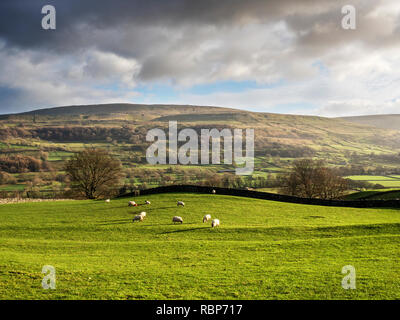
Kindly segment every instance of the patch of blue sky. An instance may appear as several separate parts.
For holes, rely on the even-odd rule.
[[[258,83],[257,81],[222,81],[211,83],[198,84],[191,87],[180,88],[174,85],[166,84],[142,84],[136,87],[135,86],[135,91],[139,94],[135,100],[142,103],[171,103],[175,100],[179,100],[180,95],[208,95],[218,93],[238,93],[245,92],[249,90],[271,88],[271,89],[285,84],[282,80],[271,84]]]
[[[139,94],[135,99],[135,102],[142,103],[171,103],[179,98],[179,90],[175,86],[164,84],[155,84],[143,85],[144,84],[136,86],[134,90]]]
[[[247,80],[249,81],[223,81],[212,83],[202,84],[196,85],[187,90],[187,93],[197,95],[204,95],[223,92],[225,93],[229,92],[236,93],[244,92],[249,90],[258,89],[273,88],[284,84],[282,81],[275,82],[277,83],[267,84],[259,83],[255,81]]]
[[[330,74],[330,70],[329,69],[322,61],[318,60],[316,62],[312,63],[312,67],[314,67],[318,69],[320,75],[327,76]]]

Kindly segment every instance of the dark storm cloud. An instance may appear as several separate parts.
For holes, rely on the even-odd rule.
[[[175,28],[190,25],[221,25],[244,24],[250,22],[271,23],[280,20],[286,21],[293,30],[309,30],[315,23],[333,19],[336,23],[340,17],[340,7],[347,1],[315,0],[282,0],[278,1],[258,0],[204,0],[200,1],[186,0],[148,0],[134,1],[118,0],[110,1],[88,0],[83,1],[71,0],[67,1],[45,0],[1,0],[0,5],[0,36],[10,44],[22,47],[40,47],[60,51],[70,50],[98,44],[90,40],[93,29],[99,32],[113,30],[117,33],[129,29],[161,26],[165,28]],[[40,28],[41,15],[41,7],[47,4],[53,4],[57,11],[57,30],[53,32],[46,32]],[[365,7],[370,9],[380,1],[354,1],[360,4],[360,10]]]
[[[26,111],[21,107],[25,105],[29,102],[25,99],[23,91],[18,89],[13,88],[1,87],[0,85],[0,102],[1,100],[0,114],[12,113],[20,111]]]
[[[378,0],[354,0],[359,24],[357,30],[351,33],[343,31],[340,26],[342,14],[340,8],[349,1],[315,0],[206,0],[199,1],[187,0],[118,0],[110,1],[88,0],[83,1],[73,0],[66,1],[56,0],[1,0],[0,5],[0,37],[6,41],[8,46],[53,51],[60,54],[78,52],[91,47],[129,57],[142,58],[150,56],[153,63],[157,58],[157,50],[166,49],[162,44],[173,41],[174,47],[179,49],[194,40],[194,48],[204,38],[210,37],[208,34],[199,34],[197,30],[207,26],[215,26],[218,33],[220,28],[254,23],[272,24],[282,20],[290,30],[297,34],[297,44],[300,49],[299,54],[312,54],[313,49],[321,51],[328,50],[338,44],[350,41],[360,41],[367,45],[377,46],[397,43],[399,36],[399,27],[381,37],[378,30],[386,23],[381,19],[365,17],[383,2]],[[42,30],[40,26],[42,16],[41,9],[45,4],[53,4],[57,11],[57,30],[49,31]],[[188,29],[192,29],[195,39],[191,39]],[[144,73],[153,74],[153,70],[142,69]],[[182,33],[181,39],[173,39],[178,33]],[[171,66],[160,66],[167,69]],[[371,31],[371,24],[375,29]]]

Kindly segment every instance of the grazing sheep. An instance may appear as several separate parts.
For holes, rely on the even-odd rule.
[[[146,200],[145,203],[146,205],[150,205],[152,203],[150,201]]]
[[[216,194],[216,190],[213,189],[212,192],[212,194]]]
[[[110,199],[106,199],[105,201],[106,203],[110,203]]]
[[[178,222],[180,222],[182,225],[183,221],[182,217],[178,216],[174,216],[172,220],[173,223]]]
[[[218,226],[219,228],[220,224],[220,223],[219,219],[213,219],[212,222],[211,226],[213,227],[217,227]]]
[[[144,217],[141,215],[136,215],[135,217],[134,215],[133,222],[138,221],[140,222],[143,221]]]
[[[182,201],[177,201],[177,206],[185,206],[184,202]]]
[[[211,219],[211,215],[208,214],[204,216],[203,219],[203,223],[204,223],[209,220]]]
[[[138,215],[141,215],[143,218],[146,217],[146,212],[142,212]]]
[[[128,206],[137,206],[136,202],[134,201],[129,201],[128,204]]]

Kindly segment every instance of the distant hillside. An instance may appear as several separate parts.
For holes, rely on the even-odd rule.
[[[337,119],[348,121],[354,123],[372,126],[377,128],[395,130],[400,130],[400,114],[388,114],[386,115],[372,115],[364,116],[342,117]]]
[[[155,127],[166,128],[170,120],[177,120],[179,127],[193,128],[199,132],[203,128],[255,128],[255,145],[256,157],[281,157],[287,162],[294,158],[305,157],[315,157],[327,160],[330,164],[342,165],[351,163],[364,166],[377,165],[397,165],[400,152],[400,130],[388,130],[388,123],[382,129],[377,124],[376,118],[395,119],[400,122],[400,115],[339,118],[328,118],[313,116],[291,115],[253,112],[229,108],[205,106],[172,105],[117,104],[110,104],[71,106],[43,109],[17,114],[0,116],[0,141],[8,142],[16,138],[19,142],[44,143],[107,143],[111,140],[117,147],[120,143],[134,150],[146,150],[146,132]],[[392,121],[391,129],[399,129]],[[370,119],[370,123],[365,122]]]
[[[233,111],[235,112],[211,113],[199,113],[175,114],[159,117],[152,120],[155,121],[167,121],[190,122],[207,122],[230,121],[249,122],[249,121],[253,122],[257,122],[259,119],[256,114],[249,113],[243,112],[239,112]]]
[[[153,118],[163,116],[167,116],[171,114],[204,113],[226,113],[243,112],[235,109],[203,106],[175,105],[155,105],[133,104],[117,104],[82,105],[57,107],[41,109],[20,113],[0,116],[0,119],[31,117],[35,115],[40,116],[58,117],[81,116],[89,116],[93,115],[100,116],[108,116],[120,114],[125,114],[141,116],[145,116],[148,118]]]

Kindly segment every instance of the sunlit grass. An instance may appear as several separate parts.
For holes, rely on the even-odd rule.
[[[311,206],[218,195],[190,194],[161,194],[134,199],[141,204],[147,198],[153,203],[149,206],[127,207],[128,199],[113,200],[108,204],[103,201],[73,201],[0,205],[0,298],[5,299],[300,299],[400,299],[400,266],[399,259],[400,211],[393,209],[364,209]],[[341,288],[342,266],[352,264],[357,271],[357,290],[345,290]],[[57,290],[44,290],[41,286],[43,264],[56,267]],[[221,228],[211,229],[210,223],[202,224],[202,216],[207,213],[221,220]],[[148,216],[143,223],[132,223],[133,214],[145,210]],[[181,215],[185,222],[175,226],[171,221],[173,215]],[[185,201],[185,208],[175,206],[178,199]]]

